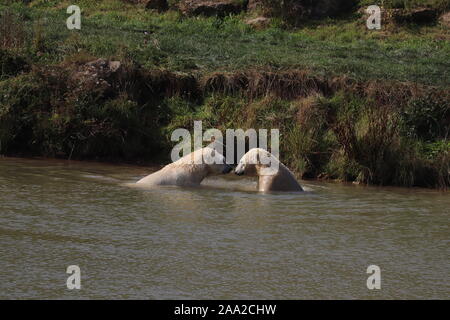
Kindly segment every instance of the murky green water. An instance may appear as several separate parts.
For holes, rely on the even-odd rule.
[[[307,192],[300,194],[260,194],[251,191],[255,183],[249,179],[217,178],[206,181],[205,187],[194,189],[169,187],[153,190],[140,189],[126,185],[149,173],[147,168],[90,163],[0,158],[0,298],[42,298],[49,299],[72,298],[133,298],[144,299],[212,298],[225,299],[408,298],[450,298],[449,250],[450,226],[450,194],[431,190],[365,187],[305,182]],[[68,290],[66,286],[66,267],[77,264],[81,269],[81,290]],[[366,269],[373,263],[381,268],[382,290],[368,290]]]

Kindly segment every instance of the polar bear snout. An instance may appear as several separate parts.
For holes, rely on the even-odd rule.
[[[245,173],[244,166],[241,164],[239,164],[236,168],[234,172],[236,175],[240,176],[244,174]]]

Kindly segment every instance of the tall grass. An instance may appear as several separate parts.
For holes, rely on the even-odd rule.
[[[416,136],[412,137],[405,129],[405,123],[411,123],[405,110],[411,107],[392,104],[378,104],[370,97],[340,92],[326,98],[318,93],[290,101],[271,95],[254,100],[248,100],[241,96],[232,97],[223,93],[210,96],[202,105],[183,105],[183,112],[175,114],[170,123],[169,128],[184,127],[192,130],[193,120],[203,120],[206,127],[215,127],[224,130],[228,128],[279,128],[281,133],[281,159],[302,178],[324,177],[367,184],[411,186],[422,186],[444,188],[449,187],[449,142],[447,136],[443,136],[433,123],[426,124],[426,133],[430,130],[435,135],[433,140],[425,140]],[[168,105],[179,106],[179,100],[171,100]],[[415,105],[412,99],[410,104]]]

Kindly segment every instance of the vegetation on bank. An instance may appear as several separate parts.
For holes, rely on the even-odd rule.
[[[194,120],[203,120],[205,128],[279,128],[281,133],[281,158],[302,178],[325,178],[374,184],[447,188],[450,184],[450,143],[448,138],[450,123],[450,49],[448,29],[437,24],[421,26],[406,25],[375,32],[366,30],[364,22],[358,14],[310,22],[292,30],[275,18],[267,29],[255,30],[244,23],[244,14],[222,18],[198,17],[187,18],[173,11],[161,14],[118,1],[78,1],[83,11],[82,30],[69,32],[65,25],[67,1],[33,1],[28,5],[18,3],[1,7],[0,65],[0,154],[42,155],[68,158],[137,161],[167,161],[173,142],[169,141],[172,130],[179,127],[192,128]],[[86,63],[100,57],[121,62],[120,69],[101,78],[85,79]]]

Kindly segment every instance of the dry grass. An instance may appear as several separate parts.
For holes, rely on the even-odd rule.
[[[0,49],[11,49],[16,50],[21,49],[25,46],[26,40],[26,33],[21,20],[19,16],[14,12],[8,9],[0,11]]]

